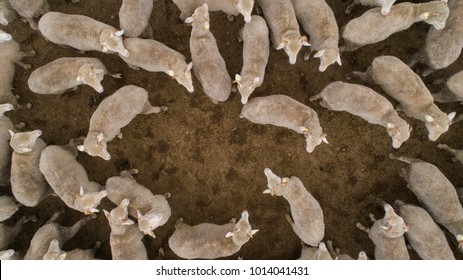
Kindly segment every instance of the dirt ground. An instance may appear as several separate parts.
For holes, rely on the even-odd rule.
[[[261,230],[238,252],[227,259],[294,259],[300,256],[301,243],[284,216],[291,211],[285,198],[265,195],[266,179],[263,170],[268,167],[281,177],[298,176],[319,202],[324,212],[326,228],[324,241],[330,240],[345,253],[355,256],[363,249],[373,259],[374,247],[367,234],[357,229],[355,222],[370,226],[369,213],[382,217],[383,211],[378,198],[391,203],[398,199],[415,204],[419,203],[398,173],[406,164],[388,159],[389,153],[422,159],[436,165],[456,187],[463,187],[463,165],[453,162],[447,153],[436,148],[437,143],[445,143],[453,147],[463,147],[463,122],[457,123],[435,142],[429,142],[424,124],[401,114],[413,127],[411,138],[396,152],[385,129],[344,112],[332,112],[308,100],[330,82],[346,79],[345,75],[353,71],[365,71],[375,56],[392,55],[406,61],[423,45],[429,25],[422,23],[415,24],[408,30],[394,35],[380,43],[363,47],[356,51],[341,54],[343,66],[332,65],[323,73],[318,72],[319,59],[303,60],[303,48],[295,65],[290,65],[286,54],[271,47],[270,56],[263,85],[257,89],[251,97],[285,94],[312,107],[317,112],[330,144],[321,144],[311,154],[305,153],[305,141],[303,136],[287,129],[268,125],[257,125],[239,117],[242,106],[238,93],[233,93],[228,101],[215,106],[203,92],[198,80],[194,77],[195,92],[191,94],[164,73],[131,70],[117,55],[94,52],[82,54],[46,41],[26,23],[17,20],[3,29],[10,33],[25,51],[36,50],[37,56],[24,60],[33,65],[30,71],[16,66],[14,93],[20,95],[20,104],[32,103],[32,109],[20,109],[6,114],[16,123],[26,122],[26,130],[41,129],[46,144],[66,144],[70,139],[87,134],[90,117],[102,100],[124,85],[137,85],[148,90],[152,105],[166,105],[170,109],[163,114],[139,115],[122,130],[124,137],[109,142],[108,149],[113,158],[109,161],[80,153],[77,159],[86,168],[90,179],[104,185],[107,179],[125,169],[138,168],[136,180],[156,194],[171,193],[169,201],[173,213],[167,224],[155,230],[156,239],[146,236],[144,240],[150,259],[157,259],[159,247],[165,250],[164,259],[179,259],[168,247],[168,239],[174,231],[175,222],[180,216],[190,225],[206,222],[224,224],[234,217],[238,218],[243,210],[249,210],[251,227]],[[122,73],[122,80],[106,76],[103,82],[105,93],[99,94],[88,86],[80,86],[76,91],[60,95],[38,95],[28,90],[27,81],[31,71],[56,59],[68,56],[87,56],[100,58],[111,73]],[[156,1],[151,21],[155,39],[184,54],[190,62],[189,43],[191,28],[177,19],[180,12],[171,0]],[[245,20],[240,16],[230,23],[223,12],[213,12],[211,16],[211,28],[232,77],[242,69],[242,45],[236,37]],[[120,0],[82,1],[78,4],[60,0],[48,0],[52,10],[73,14],[82,14],[117,27]],[[109,240],[110,228],[104,214],[100,212],[97,218],[88,223],[63,249],[90,248],[98,241],[103,242],[95,257],[111,259]],[[22,207],[9,223],[25,215],[36,214],[39,222],[26,224],[23,231],[10,247],[25,253],[35,232],[56,211],[65,207],[58,197],[48,197],[36,208]],[[326,0],[334,12],[340,27],[369,8],[357,6],[349,16],[343,13],[352,0]],[[448,68],[434,73],[424,80],[428,84],[435,79],[448,76],[462,69],[462,58]],[[82,213],[67,208],[59,221],[68,227],[83,217]],[[460,104],[439,105],[444,112],[463,112]],[[115,206],[106,198],[99,207],[109,210]],[[411,258],[419,258],[410,249]],[[368,85],[380,93],[378,86]],[[456,257],[462,259],[461,253],[455,252]],[[7,188],[1,193],[11,193]],[[448,233],[451,244],[455,243]],[[431,85],[433,91],[440,89]]]

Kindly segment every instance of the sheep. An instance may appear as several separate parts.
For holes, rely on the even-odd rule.
[[[307,191],[302,182],[298,177],[293,176],[290,178],[281,178],[274,174],[269,168],[265,168],[264,173],[267,179],[267,183],[268,189],[264,190],[264,194],[269,194],[278,196],[282,196],[287,200],[290,205],[292,218],[288,215],[285,216],[291,225],[294,231],[303,242],[314,247],[318,246],[324,235],[325,228],[323,212],[318,201]]]
[[[400,174],[407,182],[407,186],[415,195],[434,220],[443,226],[456,237],[463,233],[463,208],[459,201],[457,192],[452,184],[436,166],[430,163],[417,159],[402,157],[396,157],[391,154],[390,158],[402,161],[408,163],[408,167],[401,170]]]
[[[13,197],[6,195],[2,195],[4,196],[0,196],[0,222],[2,222],[10,218],[16,213],[21,205],[16,202],[13,198]]]
[[[8,0],[0,0],[0,24],[6,26],[12,21],[16,18],[16,13],[12,7],[11,6]]]
[[[367,11],[361,16],[351,20],[343,27],[342,34],[346,45],[341,48],[341,51],[352,51],[369,44],[373,44],[384,40],[393,34],[407,29],[416,22],[423,21],[434,26],[437,30],[441,30],[445,27],[445,23],[449,13],[448,5],[443,1],[431,1],[433,2],[415,4],[406,2],[391,6],[390,13],[386,16],[382,16],[380,8],[374,8]]]
[[[40,94],[61,94],[70,90],[75,90],[80,85],[85,84],[90,86],[99,93],[103,92],[103,88],[100,82],[104,79],[104,75],[108,73],[107,69],[99,59],[86,57],[62,57],[64,58],[59,58],[45,65],[34,70],[31,74],[28,80],[29,89],[34,92]],[[116,78],[120,78],[120,74],[109,74]]]
[[[171,215],[171,209],[164,195],[153,195],[150,190],[137,183],[131,174],[137,173],[136,170],[126,170],[121,172],[121,176],[115,176],[107,179],[106,185],[106,189],[108,192],[108,199],[117,205],[119,205],[123,199],[128,198],[130,201],[128,208],[130,215],[138,219],[138,227],[144,234],[148,234],[154,238],[156,237],[153,230],[160,226],[164,225],[168,220]]]
[[[83,145],[78,146],[79,151],[85,152],[92,156],[97,156],[109,161],[111,157],[107,150],[107,142],[112,140],[117,136],[122,137],[120,129],[127,125],[139,114],[146,114],[159,113],[167,110],[166,106],[158,107],[153,106],[149,103],[148,96],[148,92],[143,88],[131,85],[127,85],[119,89],[113,94],[102,101],[90,119],[89,131]]]
[[[314,57],[320,59],[319,71],[324,72],[329,65],[336,63],[342,65],[338,47],[339,39],[339,31],[334,14],[329,5],[323,0],[292,0],[297,20],[299,21],[303,28],[310,37],[311,51],[317,51]],[[309,52],[303,57],[307,61],[311,52]]]
[[[153,31],[151,25],[149,24],[149,20],[151,16],[153,8],[153,0],[123,0],[121,7],[119,11],[119,16],[120,28],[125,31],[125,36],[134,38],[138,37],[149,38],[153,38]]]
[[[186,88],[191,94],[194,90],[191,74],[191,70],[194,64],[191,61],[188,65],[186,62],[185,56],[175,50],[168,47],[158,41],[152,40],[133,38],[128,38],[124,40],[124,45],[130,53],[130,56],[122,59],[131,67],[136,69],[141,68],[150,72],[163,72],[175,79],[178,83]]]
[[[461,16],[463,12],[463,5],[462,1],[456,0],[449,0],[448,6],[450,11],[444,30],[438,30],[432,27],[429,30],[423,47],[413,55],[408,63],[410,67],[419,62],[425,64],[429,67],[421,73],[424,77],[428,75],[436,70],[443,69],[447,67],[457,60],[461,53],[463,46],[463,20]]]
[[[15,11],[22,17],[24,21],[28,22],[32,29],[37,30],[37,23],[34,18],[37,18],[46,13],[49,12],[49,5],[47,0],[7,0]]]
[[[258,230],[252,230],[249,221],[249,215],[248,211],[242,211],[241,218],[236,224],[233,218],[229,223],[222,225],[208,223],[204,223],[192,226],[185,224],[181,217],[177,222],[175,226],[175,231],[168,241],[170,249],[178,256],[185,259],[213,259],[230,256],[239,251],[243,245],[249,241]]]
[[[331,256],[336,260],[354,260],[354,258],[353,258],[347,254],[341,254],[339,248],[334,249],[331,240],[328,240],[326,244],[326,246]],[[359,252],[357,260],[368,260],[368,258],[365,252],[364,251],[360,251],[362,252]]]
[[[446,150],[447,151],[453,155],[452,161],[456,162],[459,161],[462,163],[463,163],[463,150],[460,150],[454,149],[445,144],[439,144],[436,146],[440,149]]]
[[[329,84],[318,94],[310,98],[310,102],[321,98],[321,106],[334,111],[345,111],[349,113],[360,117],[370,123],[380,125],[386,128],[389,135],[392,139],[392,144],[395,149],[399,148],[410,136],[411,127],[400,117],[394,109],[392,104],[385,98],[373,90],[365,86],[338,81]]]
[[[228,20],[232,21],[234,16],[242,14],[246,23],[248,23],[252,21],[251,15],[255,0],[173,0],[173,1],[181,11],[180,20],[183,22],[194,13],[195,9],[199,7],[205,3],[209,6],[209,11],[222,11],[226,13]]]
[[[110,212],[103,210],[111,228],[110,243],[113,260],[147,260],[148,258],[146,249],[142,241],[144,235],[137,227],[132,220],[128,219],[128,209],[129,199],[123,199],[119,205]]]
[[[88,215],[99,212],[96,208],[100,203],[103,198],[107,196],[107,191],[103,189],[98,183],[89,181],[87,173],[82,165],[76,160],[77,152],[75,140],[71,140],[69,145],[57,146],[59,145],[51,145],[47,147],[42,151],[39,163],[40,170],[51,187],[55,192],[64,202],[67,206]]]
[[[23,217],[16,222],[13,226],[7,226],[2,223],[0,223],[0,250],[6,250],[8,246],[16,237],[21,231],[24,224],[31,221],[36,223],[37,219],[35,216],[30,216],[28,217]]]
[[[423,260],[456,260],[448,244],[444,233],[434,221],[427,211],[424,209],[415,205],[407,204],[399,200],[396,200],[395,204],[398,208],[399,215],[404,219],[409,228],[409,229],[406,233],[407,240],[413,248]]]
[[[379,85],[383,91],[400,103],[396,110],[404,111],[407,116],[423,121],[428,131],[428,137],[430,141],[435,141],[444,133],[448,131],[450,124],[456,113],[454,112],[447,114],[443,112],[435,105],[431,94],[419,76],[415,73],[404,63],[399,59],[393,56],[379,56],[374,59],[371,65],[365,73],[357,72],[353,72],[352,75],[360,78],[367,82],[373,82]]]
[[[261,124],[270,124],[281,127],[285,127],[304,135],[306,139],[306,151],[309,153],[313,152],[314,148],[322,142],[327,143],[326,134],[324,134],[320,125],[317,113],[309,107],[285,95],[270,95],[270,96],[254,98],[249,102],[243,106],[240,116],[241,118],[245,118],[254,123]]]
[[[455,102],[459,102],[463,105],[463,70],[451,76],[445,83],[445,85],[438,94],[432,94],[433,98],[436,102],[442,103]],[[443,80],[438,80],[433,82],[436,84]]]
[[[324,242],[320,242],[318,246],[318,248],[307,246],[304,244],[302,244],[301,256],[297,259],[300,260],[332,260],[332,258],[329,251],[328,251],[326,246]]]
[[[395,0],[354,0],[353,3],[348,6],[345,11],[346,14],[350,14],[351,10],[355,7],[353,6],[360,4],[366,6],[377,6],[381,7],[381,14],[384,16],[388,15],[392,5],[397,1]]]
[[[12,192],[17,201],[28,207],[35,207],[47,196],[54,194],[53,190],[49,187],[45,178],[39,168],[39,164],[41,153],[45,149],[46,145],[42,139],[38,138],[42,133],[40,130],[36,130],[28,132],[16,133],[10,130],[11,139],[10,144],[14,151],[12,156],[11,173],[11,177],[10,177]]]
[[[374,223],[371,228],[367,228],[359,223],[356,224],[357,228],[366,232],[375,245],[374,255],[376,260],[408,260],[410,259],[403,235],[409,229],[402,218],[395,213],[391,205],[385,203],[384,207],[385,211],[385,216],[377,221],[373,214],[370,214],[370,218]]]
[[[57,212],[48,220],[46,224],[39,228],[32,238],[30,245],[24,258],[24,260],[39,260],[43,259],[49,248],[50,242],[55,239],[62,245],[63,245],[68,241],[88,222],[96,217],[96,215],[88,216],[80,220],[70,227],[65,227],[55,223],[56,219],[61,215],[62,211],[61,212]]]
[[[246,104],[249,97],[256,88],[262,85],[264,79],[266,64],[267,66],[269,55],[269,31],[265,21],[261,16],[253,15],[251,23],[246,23],[244,27],[240,32],[243,43],[243,66],[240,74],[236,74],[234,82],[237,86],[238,90],[241,95],[241,103]]]
[[[11,154],[11,150],[9,144],[11,136],[9,132],[10,130],[14,130],[14,126],[10,119],[3,113],[13,110],[13,105],[9,103],[5,104],[0,104],[0,186],[5,186],[9,184],[10,180],[10,172]]]
[[[209,96],[214,104],[225,101],[230,97],[232,84],[231,79],[227,71],[226,64],[218,49],[216,40],[210,30],[210,22],[208,10],[208,5],[204,4],[196,9],[192,16],[185,19],[185,23],[192,23],[192,30],[190,40],[190,49],[193,66],[193,71],[200,82],[203,88],[204,93]]]
[[[292,0],[258,0],[258,3],[263,13],[271,32],[271,38],[273,45],[276,50],[284,49],[288,56],[290,64],[296,64],[297,56],[302,46],[310,46],[306,36],[300,36],[299,27],[293,5]]]
[[[0,251],[0,260],[20,260],[21,258],[19,252],[15,251],[11,249],[7,250]]]
[[[96,242],[95,247],[87,250],[77,249],[67,252],[62,251],[58,239],[53,239],[50,243],[47,253],[43,257],[44,260],[94,260],[95,251],[101,246],[101,242]]]
[[[48,40],[56,44],[70,46],[81,51],[98,51],[106,53],[114,52],[124,57],[129,56],[129,52],[124,48],[122,36],[125,30],[119,31],[113,27],[104,23],[95,20],[87,16],[66,14],[57,12],[47,12],[39,21],[38,27],[43,36]]]

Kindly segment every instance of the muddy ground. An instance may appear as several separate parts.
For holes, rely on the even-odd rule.
[[[371,225],[368,214],[373,212],[378,218],[383,216],[382,206],[377,203],[378,197],[391,203],[398,199],[411,203],[419,203],[398,173],[405,164],[388,159],[390,153],[419,158],[437,165],[456,187],[463,187],[463,165],[452,162],[448,154],[436,148],[437,143],[445,143],[453,147],[462,147],[463,122],[457,123],[436,142],[429,142],[424,123],[402,115],[413,127],[412,137],[398,150],[394,151],[385,129],[347,113],[328,111],[317,103],[310,103],[309,98],[319,92],[331,81],[345,80],[344,76],[354,70],[365,71],[375,56],[392,54],[405,61],[422,46],[429,25],[422,23],[415,24],[408,30],[394,35],[380,43],[364,47],[354,52],[342,54],[342,67],[332,65],[323,73],[318,72],[319,59],[304,61],[300,52],[296,65],[290,65],[286,53],[272,49],[263,85],[254,92],[254,97],[276,94],[285,94],[314,108],[317,112],[330,144],[320,144],[311,155],[305,152],[303,136],[287,129],[268,125],[257,125],[238,117],[242,106],[238,93],[233,93],[227,102],[214,105],[203,92],[198,80],[194,77],[195,92],[191,94],[164,73],[131,70],[118,56],[94,52],[81,54],[70,48],[62,48],[45,40],[26,23],[17,20],[3,29],[11,33],[25,51],[36,50],[38,55],[25,61],[32,64],[32,70],[16,67],[14,93],[20,95],[20,104],[32,103],[32,109],[20,109],[6,114],[16,123],[26,122],[26,130],[41,129],[46,144],[66,144],[70,139],[87,134],[90,117],[102,100],[124,85],[138,85],[148,90],[152,105],[165,105],[170,108],[166,113],[138,116],[122,130],[124,137],[109,142],[110,161],[80,153],[77,159],[84,166],[92,180],[104,185],[107,179],[125,169],[138,168],[136,180],[156,194],[171,193],[172,215],[168,223],[155,231],[157,238],[144,237],[150,259],[157,258],[160,246],[165,250],[165,259],[178,259],[168,246],[168,239],[174,231],[175,221],[181,216],[188,225],[206,222],[223,224],[248,209],[252,227],[260,230],[240,251],[228,259],[294,259],[300,256],[301,243],[284,217],[290,210],[285,198],[261,194],[267,188],[263,168],[268,167],[281,176],[298,176],[320,204],[324,212],[326,228],[324,241],[330,240],[344,252],[354,256],[363,249],[372,259],[374,247],[367,234],[357,229],[355,222]],[[38,95],[28,90],[27,81],[31,71],[54,60],[65,56],[87,56],[99,58],[112,73],[122,73],[122,80],[106,76],[103,82],[105,92],[100,95],[87,85],[64,95]],[[171,0],[156,1],[151,21],[155,39],[180,52],[190,59],[189,48],[190,28],[178,20],[179,11]],[[230,23],[222,12],[213,12],[211,16],[211,28],[231,76],[240,72],[242,64],[242,44],[237,41],[238,30],[245,24],[241,15]],[[73,14],[83,14],[117,27],[120,1],[84,0],[77,4],[61,0],[48,0],[52,10]],[[97,240],[103,243],[96,256],[103,259],[111,259],[109,240],[110,229],[106,217],[101,213],[64,246],[65,251],[75,248],[91,248]],[[56,211],[65,207],[58,197],[48,197],[36,208],[22,207],[10,222],[34,213],[40,221],[28,224],[10,247],[25,253],[35,232]],[[369,8],[357,6],[349,17],[343,13],[350,0],[328,0],[340,27]],[[460,70],[463,62],[461,58],[447,69],[436,72],[425,79],[428,84],[436,78],[446,77]],[[59,223],[70,226],[83,217],[82,213],[67,208]],[[446,112],[463,112],[460,104],[439,105]],[[106,198],[100,207],[109,210],[115,206]],[[381,93],[376,85],[369,86]],[[412,258],[418,257],[410,251]]]

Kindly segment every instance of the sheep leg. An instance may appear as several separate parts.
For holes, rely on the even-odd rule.
[[[360,223],[356,223],[356,227],[361,230],[367,233],[368,235],[370,231],[370,229],[364,226]]]
[[[350,14],[351,10],[353,9],[355,5],[359,4],[359,0],[354,0],[353,3],[352,3],[348,6],[347,7],[345,11],[346,16],[347,15]]]

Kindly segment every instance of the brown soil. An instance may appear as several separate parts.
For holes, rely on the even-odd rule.
[[[195,92],[191,94],[164,73],[152,73],[130,69],[118,56],[94,52],[81,54],[70,48],[62,48],[45,40],[26,23],[17,20],[3,29],[12,34],[24,51],[37,50],[37,57],[25,59],[35,69],[60,57],[71,56],[89,56],[99,58],[112,73],[122,73],[122,80],[106,76],[103,82],[105,90],[101,96],[88,86],[81,86],[76,91],[60,95],[38,95],[28,90],[27,81],[31,71],[17,67],[13,93],[21,95],[20,104],[32,103],[32,109],[19,109],[7,114],[15,123],[26,122],[26,130],[41,129],[46,144],[66,144],[70,139],[86,134],[91,115],[101,101],[124,85],[132,84],[148,89],[152,105],[165,105],[170,108],[166,113],[138,116],[122,130],[124,138],[111,141],[108,145],[112,159],[108,161],[81,153],[78,158],[88,172],[90,179],[104,185],[107,179],[128,168],[138,168],[136,180],[157,194],[172,193],[169,201],[173,213],[168,223],[155,231],[157,238],[145,237],[144,241],[150,258],[155,259],[161,246],[165,251],[165,259],[178,259],[168,246],[168,239],[174,231],[175,222],[180,216],[190,225],[206,222],[224,224],[247,208],[252,227],[260,230],[240,251],[228,259],[294,259],[300,256],[301,243],[284,217],[290,210],[284,198],[265,195],[266,181],[263,171],[267,166],[280,176],[297,176],[320,203],[324,212],[326,228],[324,241],[330,240],[345,253],[355,256],[363,249],[372,259],[374,247],[367,234],[357,229],[355,222],[370,226],[369,213],[382,217],[383,211],[378,198],[391,203],[398,199],[412,203],[419,203],[398,173],[405,164],[388,159],[391,152],[405,156],[419,158],[437,165],[456,187],[463,187],[463,165],[451,161],[447,153],[436,148],[437,143],[445,143],[453,147],[461,147],[463,122],[457,123],[436,142],[429,142],[423,122],[403,116],[414,128],[411,137],[398,151],[394,151],[385,129],[347,113],[328,111],[317,103],[310,103],[309,98],[319,92],[331,81],[345,80],[344,76],[354,70],[365,71],[375,56],[392,54],[405,61],[422,46],[429,25],[422,23],[413,25],[409,30],[393,35],[384,42],[364,47],[356,51],[342,54],[343,67],[331,66],[323,73],[318,72],[319,60],[312,58],[306,62],[300,54],[296,65],[290,65],[286,53],[272,49],[263,85],[254,92],[254,97],[276,94],[285,94],[314,108],[331,144],[321,144],[312,154],[305,153],[303,136],[287,129],[268,125],[257,125],[238,117],[242,106],[238,93],[233,93],[227,102],[215,106],[202,91],[199,81],[194,77]],[[151,21],[155,39],[189,57],[189,37],[191,29],[178,20],[179,11],[171,0],[156,1]],[[240,72],[242,64],[242,44],[237,41],[238,30],[245,24],[241,16],[230,23],[222,12],[211,13],[211,28],[231,76]],[[73,14],[83,14],[117,27],[120,1],[82,1],[78,4],[60,0],[49,0],[52,10]],[[96,241],[102,241],[102,246],[97,252],[97,258],[110,259],[109,226],[106,217],[101,213],[64,246],[64,250],[93,247]],[[40,221],[27,224],[11,247],[25,253],[35,231],[56,211],[65,206],[58,197],[49,197],[36,208],[22,207],[12,220],[16,220],[23,215],[36,214]],[[349,17],[343,13],[350,0],[327,0],[337,17],[338,25],[342,26],[369,8],[357,6]],[[448,68],[434,73],[424,80],[429,83],[437,78],[446,77],[462,68],[462,58]],[[83,217],[82,213],[67,208],[59,223],[70,225]],[[440,105],[444,112],[462,113],[462,107],[457,104]],[[105,198],[101,207],[110,210],[115,206]],[[369,85],[380,93],[378,86]],[[410,250],[413,259],[418,257]]]

